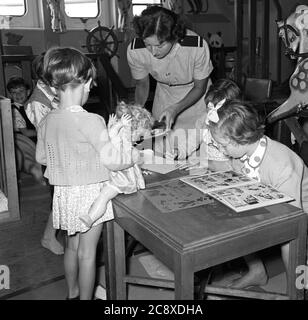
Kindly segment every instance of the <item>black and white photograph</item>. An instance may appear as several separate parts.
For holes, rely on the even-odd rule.
[[[297,0],[0,0],[0,289],[1,311],[7,301],[95,301],[100,316],[148,319],[148,315],[163,318],[185,317],[208,319],[250,317],[251,313],[265,319],[272,316],[265,309],[275,310],[275,317],[286,316],[287,312],[299,313],[297,306],[282,303],[275,307],[273,301],[308,301],[308,107],[308,1]],[[8,306],[8,314],[32,312],[37,308]],[[249,307],[249,312],[240,312],[243,306]]]

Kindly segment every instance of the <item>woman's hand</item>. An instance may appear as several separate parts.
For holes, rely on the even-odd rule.
[[[166,130],[169,131],[174,123],[178,113],[176,105],[172,105],[168,107],[167,107],[160,116],[159,121],[164,121],[166,124]]]

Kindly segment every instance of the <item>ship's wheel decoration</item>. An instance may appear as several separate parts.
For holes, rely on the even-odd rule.
[[[86,45],[85,46],[89,52],[89,53],[104,54],[108,55],[110,59],[116,54],[118,47],[119,42],[113,30],[114,27],[110,28],[101,25],[100,21],[98,21],[98,26],[89,31],[85,29],[88,34],[86,41]]]

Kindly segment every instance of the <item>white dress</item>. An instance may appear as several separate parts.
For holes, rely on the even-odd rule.
[[[54,186],[53,207],[53,225],[55,229],[67,230],[67,235],[73,235],[78,232],[85,232],[90,229],[78,218],[88,212],[91,206],[100,194],[100,190],[105,182],[101,183],[77,186]],[[110,200],[107,205],[107,209],[104,215],[93,224],[92,227],[114,218],[112,204]]]
[[[129,45],[127,51],[127,57],[133,78],[137,80],[142,79],[151,74],[157,83],[153,105],[152,112],[155,119],[159,120],[161,114],[167,107],[176,103],[183,99],[194,86],[194,80],[201,80],[209,77],[213,69],[208,46],[205,40],[192,31],[188,30],[187,35],[182,44],[178,43],[175,44],[168,55],[161,59],[156,58],[144,47],[134,46],[134,41]],[[180,142],[182,137],[176,137],[176,129],[184,129],[194,128],[196,122],[206,111],[206,107],[204,103],[204,95],[196,103],[179,114],[174,123],[173,129],[169,135],[169,141],[172,146],[176,138]],[[177,134],[182,134],[181,130]],[[210,80],[207,87],[211,84]]]
[[[144,78],[150,73],[157,82],[152,111],[154,118],[159,119],[160,115],[167,107],[176,103],[184,98],[194,85],[193,80],[201,80],[209,77],[213,69],[208,46],[205,40],[192,31],[188,30],[187,37],[183,41],[183,45],[176,43],[168,55],[161,59],[156,58],[145,48],[134,48],[133,43],[128,46],[127,55],[128,61],[133,78],[137,80]],[[195,122],[205,111],[204,96],[198,102],[180,114],[176,120],[174,128],[194,128]]]

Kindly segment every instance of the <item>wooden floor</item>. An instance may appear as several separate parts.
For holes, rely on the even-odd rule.
[[[40,242],[50,211],[51,200],[50,195],[49,188],[41,186],[35,183],[33,179],[29,176],[23,175],[19,187],[20,193],[21,221],[9,224],[0,225],[0,265],[7,265],[10,270],[10,290],[4,289],[0,290],[0,299],[9,299],[18,300],[29,299],[33,300],[48,299],[64,299],[67,290],[64,278],[63,261],[63,256],[57,256],[42,247]],[[274,259],[272,254],[265,254],[264,260],[270,279],[269,283],[264,287],[260,288],[260,290],[279,292],[284,292],[285,288],[285,276],[282,263],[279,252],[275,249]],[[166,269],[160,262],[153,263],[153,258],[149,258],[150,264],[146,264],[142,256],[152,254],[148,252],[135,255],[130,259],[132,264],[131,270],[132,274],[147,276],[161,277],[161,271]],[[129,286],[129,299],[151,299],[173,299],[173,291],[139,286]],[[216,281],[226,281],[230,278],[239,276],[238,270],[235,270],[223,275],[218,275]],[[98,252],[98,266],[102,266],[102,243],[99,243]],[[104,283],[104,272],[98,272],[98,281]],[[171,273],[167,272],[166,276],[169,277]],[[156,274],[152,275],[154,267]]]
[[[63,256],[56,256],[41,246],[40,241],[50,212],[51,202],[49,187],[45,187],[35,183],[31,176],[26,175],[22,175],[19,185],[21,216],[21,220],[13,223],[0,225],[0,265],[5,265],[9,267],[10,273],[10,290],[0,290],[0,299],[5,299],[13,295],[21,293],[30,289],[55,280],[63,278]]]

